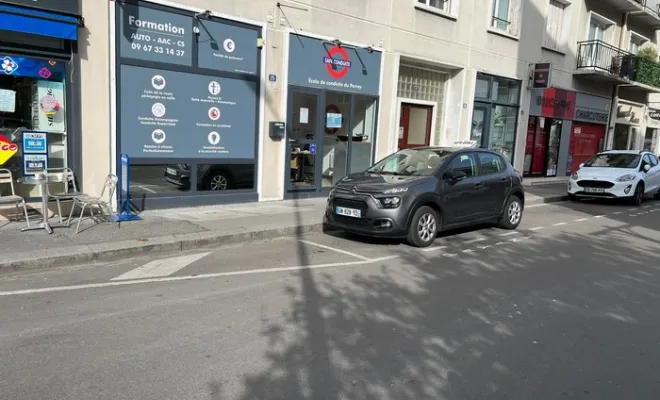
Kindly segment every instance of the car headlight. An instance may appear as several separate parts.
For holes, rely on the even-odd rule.
[[[409,188],[392,188],[394,189],[389,189],[384,191],[383,193],[386,194],[392,194],[403,193],[409,190],[407,189]]]
[[[390,196],[388,197],[384,197],[378,198],[381,204],[384,208],[398,208],[401,202],[401,198],[396,196]]]
[[[571,174],[570,179],[575,180],[579,179],[578,178],[578,174],[577,172],[573,172],[575,173]]]
[[[634,180],[637,177],[633,174],[626,174],[616,179],[617,182],[625,182]]]
[[[334,196],[335,192],[335,188],[332,188],[329,193],[328,196],[328,200],[331,200]]]

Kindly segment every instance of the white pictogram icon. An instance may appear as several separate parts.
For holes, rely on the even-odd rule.
[[[223,47],[226,52],[231,53],[235,50],[235,42],[231,39],[225,39],[223,43]]]
[[[220,117],[221,114],[219,109],[216,107],[211,107],[208,112],[208,115],[211,120],[217,121]]]
[[[210,132],[208,136],[208,140],[211,145],[216,145],[220,143],[220,134],[217,132],[213,131],[211,132]]]
[[[163,117],[165,114],[166,110],[165,106],[161,103],[155,103],[152,107],[152,112],[155,117]]]
[[[209,93],[214,96],[216,96],[221,93],[221,88],[220,84],[216,81],[211,81],[208,86]]]
[[[152,133],[151,137],[153,142],[157,144],[161,144],[162,143],[166,140],[166,136],[164,131],[160,129],[155,129]]]
[[[165,88],[166,84],[165,78],[161,75],[154,75],[152,78],[151,83],[154,89],[159,90],[161,90]]]

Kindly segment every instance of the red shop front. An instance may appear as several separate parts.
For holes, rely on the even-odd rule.
[[[571,174],[579,169],[579,165],[585,162],[603,149],[606,126],[602,125],[580,122],[573,122],[569,147],[569,153],[567,174]]]
[[[528,124],[523,172],[524,176],[541,176],[552,177],[556,176],[560,170],[559,166],[560,158],[560,146],[562,139],[562,131],[573,117],[575,109],[576,92],[554,88],[539,90],[534,90],[532,94],[532,101],[530,105],[530,115]]]

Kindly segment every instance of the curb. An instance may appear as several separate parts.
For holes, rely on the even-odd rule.
[[[265,240],[279,237],[322,232],[322,223],[315,223],[283,228],[267,229],[259,231],[230,233],[203,232],[179,235],[172,235],[147,239],[128,240],[119,242],[72,246],[43,250],[31,251],[28,257],[8,254],[0,262],[0,269],[46,268],[59,266],[112,261],[139,255],[175,253],[218,246],[234,244],[255,240]],[[566,201],[567,195],[547,197],[528,202],[526,206]]]

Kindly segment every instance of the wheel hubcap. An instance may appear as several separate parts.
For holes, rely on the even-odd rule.
[[[508,216],[509,222],[513,225],[514,225],[518,224],[521,218],[522,212],[521,206],[519,202],[517,201],[513,201],[510,205],[508,209]]]
[[[418,234],[421,240],[425,242],[429,241],[434,237],[437,228],[436,224],[436,220],[434,216],[429,213],[425,213],[427,214],[422,215],[418,223]]]
[[[223,190],[227,189],[228,182],[226,177],[225,177],[221,175],[218,175],[213,177],[210,183],[210,186],[211,190]]]

